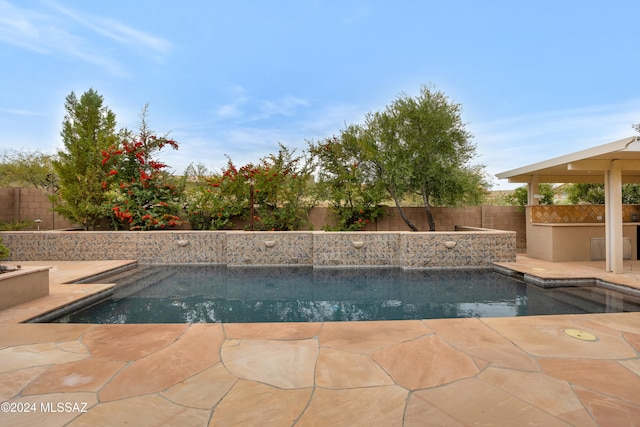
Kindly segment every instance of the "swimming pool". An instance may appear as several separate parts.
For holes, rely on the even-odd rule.
[[[473,270],[405,270],[398,268],[358,269],[314,269],[310,267],[271,267],[229,268],[224,266],[196,265],[150,266],[146,265],[105,280],[118,284],[110,299],[56,320],[67,323],[237,323],[274,322],[397,320],[443,318],[525,316],[530,315],[595,313],[613,311],[640,311],[640,300],[616,292],[592,287],[579,287],[544,289],[487,269]]]

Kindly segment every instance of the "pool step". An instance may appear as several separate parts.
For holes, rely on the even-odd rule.
[[[161,281],[174,275],[175,273],[171,271],[163,271],[148,267],[149,266],[142,266],[110,279],[116,284],[112,298],[115,299],[119,299],[131,296]]]

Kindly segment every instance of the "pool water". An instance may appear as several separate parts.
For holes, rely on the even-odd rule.
[[[594,313],[616,311],[640,311],[640,301],[619,293],[592,287],[580,287],[545,289],[490,270],[403,270],[398,268],[380,269],[314,269],[310,267],[228,268],[224,266],[179,265],[173,266],[140,266],[121,275],[100,280],[104,283],[118,283],[112,298],[78,312],[59,318],[58,322],[81,323],[213,323],[341,321],[396,320],[445,318],[500,317],[535,315]]]

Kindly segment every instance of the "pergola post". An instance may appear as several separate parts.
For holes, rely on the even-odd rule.
[[[605,234],[606,256],[606,271],[618,274],[623,272],[623,236],[622,213],[622,169],[620,160],[611,160],[611,165],[609,170],[605,171]]]
[[[539,205],[539,198],[535,197],[539,192],[539,175],[532,175],[530,180],[528,184],[528,205],[532,206],[533,205]]]

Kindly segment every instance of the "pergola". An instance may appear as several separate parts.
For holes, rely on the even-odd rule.
[[[622,207],[622,183],[640,183],[640,137],[634,136],[609,143],[497,174],[498,179],[507,179],[513,183],[528,183],[529,205],[538,204],[538,183],[604,183],[605,189],[605,224],[606,270],[615,273],[623,273],[623,230]]]

